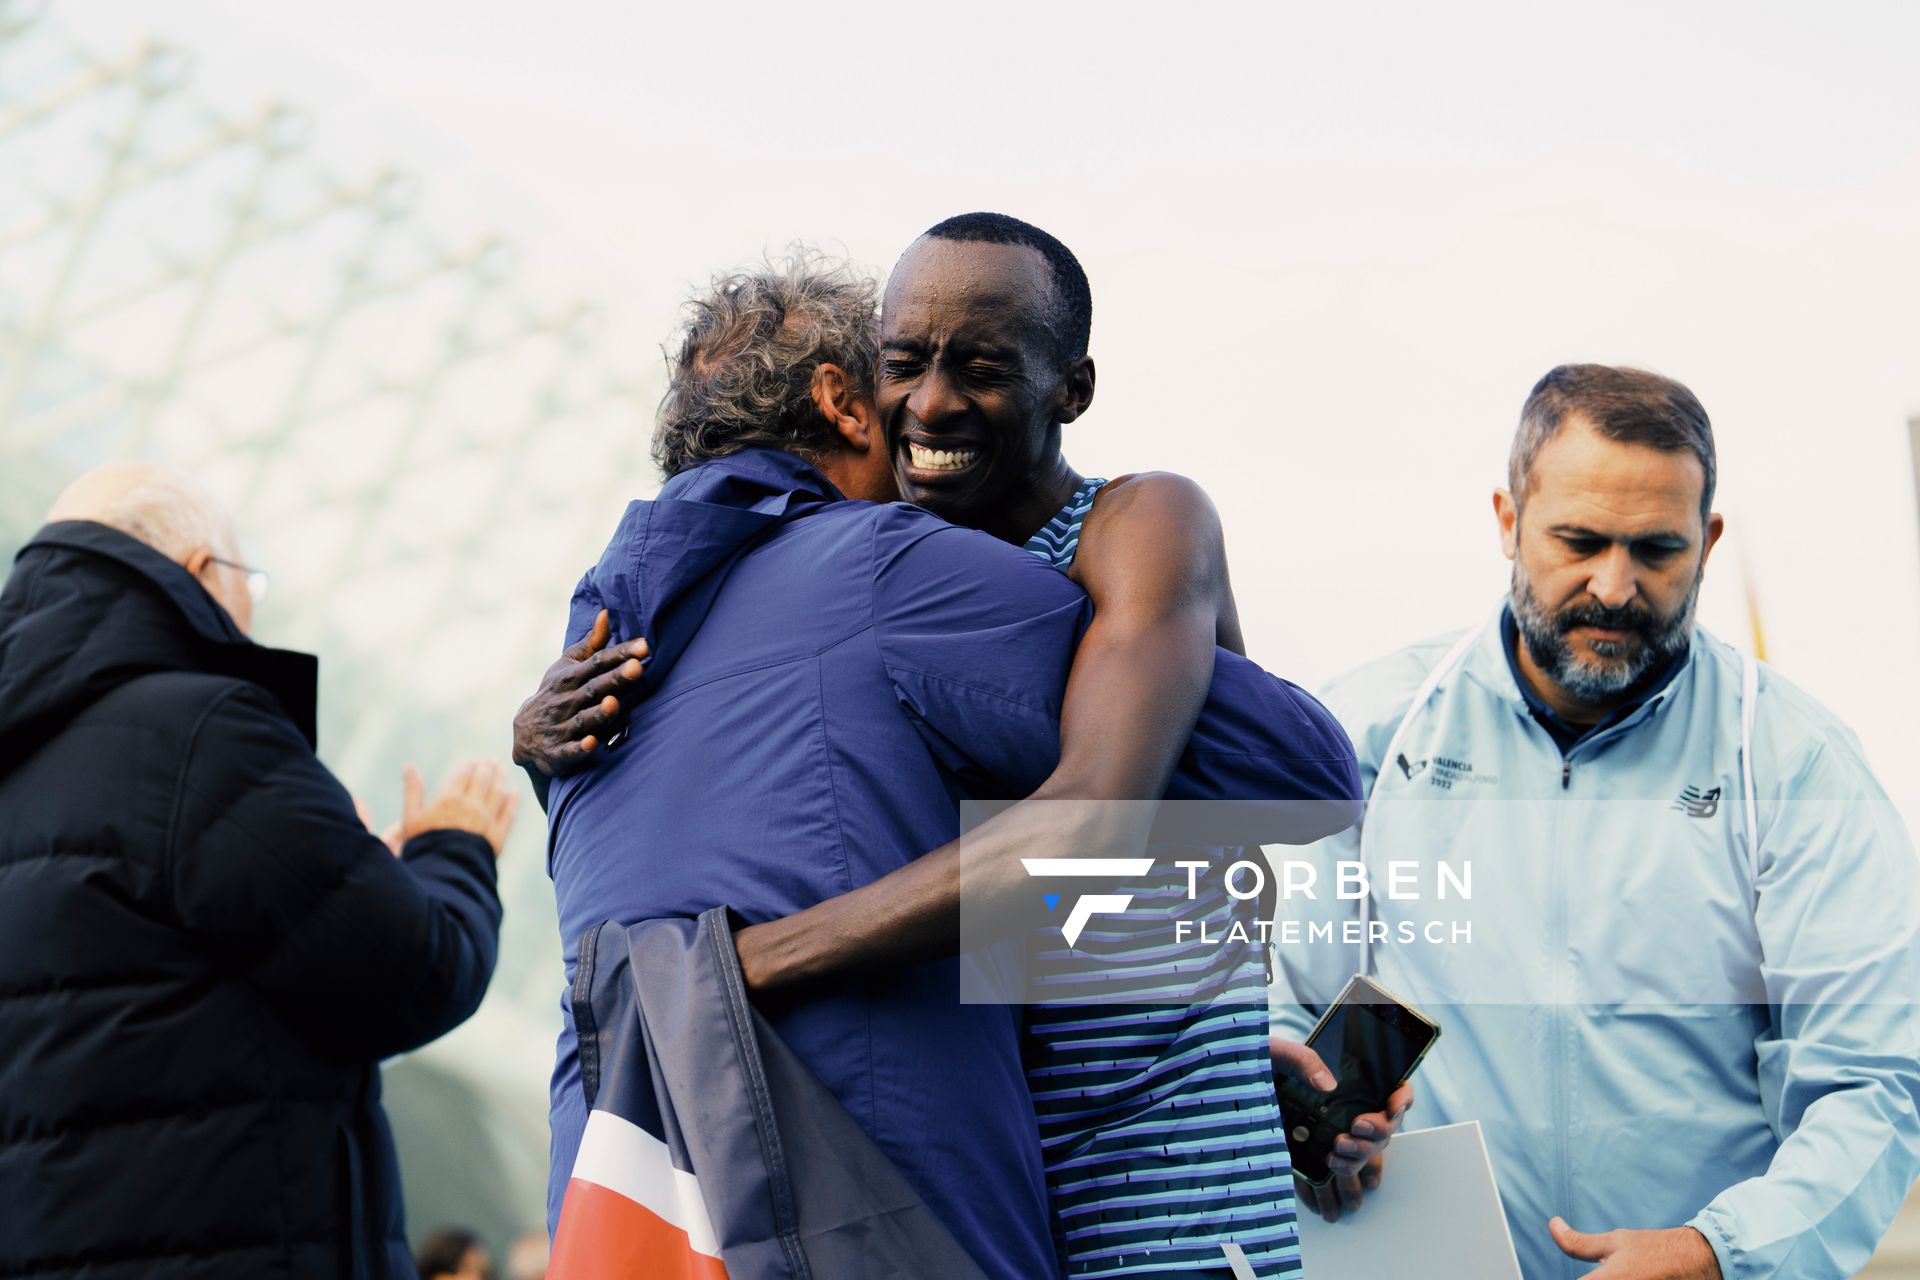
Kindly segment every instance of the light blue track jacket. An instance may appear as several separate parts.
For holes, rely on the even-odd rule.
[[[1556,1212],[1581,1231],[1694,1225],[1711,1242],[1726,1280],[1846,1278],[1866,1262],[1920,1171],[1920,1029],[1920,866],[1908,835],[1849,731],[1811,698],[1763,666],[1751,701],[1752,831],[1744,795],[1741,656],[1701,628],[1672,683],[1623,721],[1561,752],[1526,707],[1503,651],[1498,614],[1477,635],[1416,644],[1334,683],[1322,697],[1353,735],[1370,802],[1363,825],[1286,856],[1315,862],[1317,897],[1295,893],[1280,905],[1273,1029],[1303,1040],[1319,1013],[1361,966],[1441,1023],[1444,1033],[1416,1077],[1415,1124],[1481,1120],[1528,1280],[1584,1276],[1594,1265],[1565,1257],[1546,1227]],[[1337,862],[1365,859],[1372,891],[1363,899],[1335,897]],[[1438,860],[1471,877],[1471,899],[1439,898]],[[1387,940],[1349,946],[1340,928],[1381,936]],[[1389,862],[1402,865],[1399,899],[1389,895]],[[1311,924],[1333,925],[1336,940],[1313,939]]]

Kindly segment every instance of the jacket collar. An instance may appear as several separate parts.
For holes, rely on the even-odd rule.
[[[16,560],[36,547],[65,547],[119,563],[140,574],[175,607],[192,632],[203,642],[219,644],[251,644],[229,615],[185,568],[149,545],[102,523],[75,520],[48,523],[16,554]]]
[[[172,628],[184,651],[177,662],[155,660],[150,669],[170,669],[182,663],[195,670],[234,677],[259,685],[277,699],[311,746],[317,744],[317,657],[308,653],[264,647],[247,638],[228,614],[184,567],[141,541],[106,525],[88,521],[63,521],[46,524],[16,555],[16,562],[37,550],[57,548],[105,561],[132,571],[164,604],[163,614],[176,621]]]
[[[615,636],[647,638],[649,645],[648,676],[640,691],[644,698],[661,685],[699,629],[726,578],[743,555],[785,526],[846,501],[840,491],[806,460],[781,450],[755,447],[707,461],[669,478],[655,499],[631,502],[607,547],[576,597],[569,635],[583,635],[595,609],[606,607]]]
[[[1507,653],[1503,622],[1510,603],[1504,596],[1492,613],[1463,661],[1461,674],[1482,687],[1529,724],[1536,724],[1528,699],[1520,688]],[[1691,677],[1698,655],[1709,635],[1697,624],[1686,653],[1678,659],[1662,683],[1626,716],[1576,741],[1568,751],[1582,750],[1629,732],[1656,717]]]
[[[659,492],[659,499],[698,502],[784,517],[795,514],[796,509],[845,499],[845,495],[815,467],[797,455],[780,449],[751,447],[701,463],[668,479]]]

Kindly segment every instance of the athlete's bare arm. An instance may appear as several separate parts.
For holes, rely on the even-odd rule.
[[[1094,600],[1095,616],[1077,650],[1062,709],[1060,764],[1029,801],[1004,812],[966,837],[968,909],[1013,922],[1036,895],[1019,859],[1030,855],[1136,854],[1145,844],[1151,806],[1098,804],[1108,800],[1153,799],[1163,795],[1208,693],[1216,645],[1244,653],[1217,512],[1200,487],[1179,476],[1158,473],[1119,478],[1104,488],[1086,520],[1071,575]],[[747,928],[735,936],[750,989],[775,995],[830,977],[956,954],[959,948],[961,842],[953,842],[873,883],[789,917]],[[1382,1177],[1384,1149],[1414,1097],[1411,1085],[1402,1084],[1380,1112],[1358,1117],[1329,1162],[1337,1177],[1324,1189],[1295,1181],[1302,1202],[1330,1219],[1355,1208]],[[1275,1039],[1274,1066],[1324,1089],[1334,1085],[1325,1065],[1309,1047]]]
[[[1116,479],[1103,488],[1086,520],[1070,575],[1094,601],[1094,619],[1077,650],[1061,713],[1062,762],[1040,794],[1090,799],[1155,799],[1163,793],[1204,701],[1211,678],[1216,643],[1244,652],[1227,573],[1223,534],[1216,509],[1199,486],[1179,475],[1153,473]]]
[[[1218,515],[1199,485],[1176,475],[1152,473],[1119,478],[1105,486],[1085,521],[1072,575],[1092,598],[1096,612],[1076,654],[1062,705],[1060,762],[1030,800],[1090,803],[1016,805],[967,836],[969,905],[1012,927],[1038,903],[1021,857],[1136,852],[1145,844],[1150,807],[1096,802],[1157,799],[1164,792],[1210,687],[1215,644],[1242,649]],[[737,937],[748,986],[768,996],[842,975],[954,955],[959,951],[961,842],[955,841],[876,881],[778,921],[746,927]],[[557,661],[515,719],[515,759],[543,775],[593,763],[588,734],[604,733],[616,715],[620,693],[638,682],[638,645],[606,647],[603,625],[596,632]]]
[[[1213,643],[1244,656],[1245,648],[1227,569],[1223,534],[1216,510],[1202,488],[1189,479],[1168,472],[1121,476],[1102,487],[1082,529],[1081,546],[1068,575],[1092,596],[1096,607],[1130,608],[1132,599],[1163,584],[1168,577],[1185,571],[1194,579],[1193,603],[1204,613],[1211,607],[1214,630]],[[1146,581],[1134,569],[1139,565],[1162,582]]]
[[[1152,814],[1149,806],[1067,802],[1156,799],[1164,792],[1207,694],[1223,616],[1235,634],[1218,516],[1199,487],[1175,475],[1146,475],[1116,480],[1103,490],[1083,528],[1073,575],[1094,600],[1095,614],[1076,654],[1061,713],[1061,760],[1033,796],[971,832],[874,882],[778,921],[751,926],[736,935],[749,988],[768,995],[840,975],[955,955],[960,947],[962,844],[966,847],[968,908],[1011,932],[1036,911],[1038,899],[1021,857],[1123,855],[1143,848]]]

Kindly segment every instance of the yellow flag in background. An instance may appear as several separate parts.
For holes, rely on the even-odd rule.
[[[1739,559],[1749,622],[1753,655],[1760,661],[1769,660],[1755,576],[1743,541],[1739,546]]]

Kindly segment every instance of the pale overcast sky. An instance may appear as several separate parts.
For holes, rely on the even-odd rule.
[[[1098,5],[762,6],[337,0],[303,7],[222,0],[68,0],[60,18],[107,41],[151,29],[194,50],[197,88],[245,102],[277,92],[312,109],[324,148],[345,167],[392,159],[420,171],[449,221],[509,230],[529,244],[530,270],[613,298],[638,360],[653,360],[690,281],[797,238],[829,245],[881,269],[929,222],[971,208],[1001,209],[1048,227],[1076,250],[1093,280],[1099,397],[1067,442],[1081,471],[1180,470],[1207,485],[1227,518],[1235,580],[1255,657],[1309,685],[1418,636],[1480,621],[1506,583],[1488,501],[1521,399],[1536,376],[1563,359],[1644,364],[1685,380],[1704,398],[1718,430],[1729,537],[1711,570],[1702,616],[1728,640],[1746,641],[1737,557],[1754,567],[1774,662],[1853,723],[1910,821],[1920,820],[1920,753],[1910,724],[1920,706],[1920,541],[1905,420],[1920,404],[1920,7],[1906,4],[1184,6],[1137,19]]]

